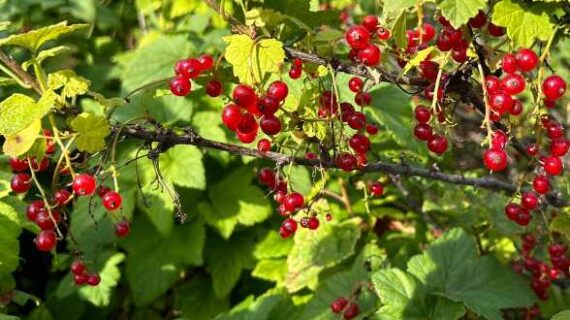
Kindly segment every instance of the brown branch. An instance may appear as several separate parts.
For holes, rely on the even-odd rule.
[[[237,145],[205,139],[197,134],[190,128],[185,128],[183,133],[177,133],[171,129],[152,130],[141,125],[127,125],[119,133],[122,138],[138,139],[150,142],[159,142],[162,146],[161,150],[165,151],[172,146],[180,144],[192,145],[204,148],[225,151],[235,155],[266,159],[274,162],[279,165],[294,164],[310,167],[336,168],[335,163],[290,156],[285,154],[273,152],[261,153],[257,150]],[[446,173],[409,165],[405,163],[389,163],[380,161],[369,164],[359,171],[364,172],[380,172],[408,177],[420,177],[459,185],[470,186],[497,191],[501,191],[511,194],[517,192],[517,186],[513,184],[490,177],[470,178],[462,175]],[[556,207],[563,207],[570,206],[570,202],[562,197],[561,193],[550,192],[546,197],[549,203]],[[113,132],[118,133],[118,127],[114,127]]]
[[[21,67],[17,61],[16,61],[2,50],[0,50],[0,61],[6,65],[22,82],[30,87],[39,94],[41,95],[42,93],[41,89],[38,82],[27,72]]]

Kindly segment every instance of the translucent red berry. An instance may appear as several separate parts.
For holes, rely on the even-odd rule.
[[[60,189],[54,193],[54,201],[56,205],[62,207],[66,205],[71,198],[72,195],[71,194],[67,189]]]
[[[360,25],[356,25],[349,28],[346,32],[345,37],[347,42],[351,48],[356,49],[364,49],[368,45],[369,37],[369,30],[364,27]]]
[[[205,90],[209,97],[219,97],[222,92],[222,85],[220,81],[216,80],[210,80],[206,85],[206,86]]]
[[[268,152],[271,148],[271,142],[267,139],[262,139],[258,141],[257,147],[258,151],[262,152],[263,153]]]
[[[130,225],[128,221],[124,220],[123,220],[115,224],[115,233],[117,236],[118,237],[125,237],[129,234],[130,230]]]
[[[84,272],[86,269],[85,265],[84,264],[81,260],[74,260],[71,265],[70,269],[72,273],[76,274],[80,274]]]
[[[348,300],[344,297],[337,297],[331,304],[331,311],[334,313],[339,313],[343,311],[344,309],[348,304]]]
[[[507,155],[505,151],[501,149],[493,148],[494,149],[489,149],[484,152],[484,163],[487,168],[492,171],[500,171],[504,170],[507,166]]]
[[[384,192],[384,188],[383,184],[378,181],[373,181],[369,186],[369,190],[372,195],[376,197],[377,197],[381,196]]]
[[[222,112],[222,121],[230,130],[235,131],[240,122],[242,118],[242,112],[240,108],[236,105],[232,103],[227,105],[226,105]]]
[[[42,230],[36,237],[34,241],[37,249],[45,252],[50,251],[55,248],[57,241],[56,235],[54,231],[50,230]]]
[[[11,188],[12,191],[16,193],[22,193],[26,192],[30,189],[31,185],[32,179],[30,175],[26,173],[19,173],[14,175],[12,179],[10,184]]]
[[[261,119],[259,124],[263,132],[268,135],[274,135],[280,132],[281,130],[281,124],[280,120],[276,117],[272,115],[264,115]]]
[[[533,70],[537,66],[539,61],[538,57],[534,51],[526,48],[521,48],[516,54],[516,66],[520,71],[525,72],[529,72]]]
[[[379,48],[375,45],[374,44],[370,44],[365,47],[359,50],[358,55],[360,62],[365,64],[368,66],[375,66],[380,62],[381,56],[381,52]]]
[[[546,98],[550,100],[556,100],[563,96],[566,90],[566,83],[564,79],[557,75],[551,75],[544,80],[542,84],[542,91]]]
[[[371,33],[376,32],[376,31],[378,24],[378,19],[376,16],[370,15],[368,15],[364,17],[362,21],[362,25]]]
[[[443,154],[447,149],[448,147],[448,141],[446,137],[439,135],[435,135],[429,140],[428,144],[428,148],[430,151],[439,155]]]
[[[335,161],[336,166],[341,169],[347,172],[353,171],[356,168],[357,164],[357,160],[355,156],[349,153],[344,152],[346,153],[340,153],[336,156]]]
[[[545,194],[549,192],[550,188],[550,183],[548,177],[547,177],[543,175],[537,175],[533,180],[533,188],[537,193],[541,194]]]
[[[363,81],[361,78],[357,77],[352,77],[349,81],[348,85],[350,90],[355,93],[357,93],[361,91],[363,86]]]
[[[112,211],[116,210],[121,207],[122,201],[122,196],[117,192],[113,191],[109,191],[103,196],[102,201],[103,205],[107,210]]]
[[[270,84],[267,91],[267,95],[274,98],[279,102],[284,101],[288,95],[288,87],[286,83],[278,80]]]
[[[184,77],[179,76],[172,79],[169,83],[170,89],[172,93],[173,94],[177,96],[185,96],[189,94],[191,89],[191,83],[189,79]]]
[[[522,194],[521,201],[521,205],[525,208],[529,210],[533,210],[537,207],[539,199],[538,198],[537,194],[533,192],[525,192]]]
[[[521,75],[514,73],[510,74],[505,75],[501,81],[501,86],[506,93],[512,95],[518,94],[524,91],[525,87],[525,81],[524,79]]]
[[[543,167],[546,172],[551,175],[557,175],[561,174],[563,167],[562,161],[559,157],[555,156],[548,156],[543,159]]]
[[[25,171],[29,169],[29,167],[27,159],[21,159],[14,157],[10,157],[9,162],[11,168],[13,172],[21,172]]]
[[[87,174],[77,174],[73,180],[72,185],[73,190],[76,194],[81,196],[86,195],[92,195],[96,191],[97,185],[94,176]]]

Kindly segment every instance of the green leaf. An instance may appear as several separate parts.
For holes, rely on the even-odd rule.
[[[393,15],[393,17],[398,17],[395,19],[388,19],[387,24],[391,30],[394,39],[398,47],[403,48],[407,47],[407,37],[406,33],[407,29],[407,10],[402,10],[398,13]]]
[[[442,0],[439,4],[439,8],[440,8],[443,16],[450,22],[453,27],[458,28],[467,23],[469,19],[477,15],[478,11],[486,8],[486,0]]]
[[[218,299],[215,295],[212,288],[212,281],[207,277],[199,275],[191,277],[191,280],[175,290],[174,296],[175,300],[174,305],[176,309],[181,311],[181,317],[188,319],[199,320],[210,320],[216,315],[228,309],[229,305],[228,299]]]
[[[41,120],[38,119],[33,122],[26,128],[22,130],[15,134],[5,137],[6,140],[3,145],[2,149],[5,154],[13,157],[17,157],[27,152],[34,144],[40,132],[41,126]]]
[[[71,127],[79,134],[76,141],[77,148],[81,151],[85,151],[90,153],[94,153],[105,148],[105,139],[110,133],[109,123],[105,116],[100,116],[84,112],[80,114],[70,122]]]
[[[562,234],[568,239],[570,240],[570,216],[567,214],[561,214],[557,216],[551,221],[551,222],[549,227],[551,231],[558,232]]]
[[[413,58],[408,61],[402,72],[403,76],[404,75],[412,69],[412,68],[417,67],[429,56],[435,47],[434,46],[430,46],[417,52]]]
[[[278,72],[281,64],[283,63],[285,56],[282,43],[274,39],[264,39],[256,42],[246,35],[238,34],[224,37],[223,39],[227,44],[224,58],[233,66],[233,72],[235,76],[239,78],[242,83],[251,85],[257,82],[261,82],[266,73]]]
[[[383,15],[386,16],[386,15],[400,12],[403,10],[408,10],[411,8],[415,7],[418,1],[416,0],[383,0]]]
[[[101,283],[97,286],[84,286],[79,289],[79,295],[84,299],[99,307],[110,305],[112,289],[116,286],[121,275],[118,266],[125,258],[125,254],[121,253],[116,253],[107,259],[103,267],[99,273],[101,278]]]
[[[257,278],[280,283],[284,281],[287,273],[287,268],[286,259],[265,259],[259,261],[252,272],[251,275]]]
[[[48,87],[52,90],[56,90],[61,89],[61,96],[64,98],[72,98],[87,92],[90,85],[90,81],[83,77],[77,75],[74,71],[69,69],[67,69],[48,74]]]
[[[204,138],[222,142],[227,142],[226,132],[222,129],[221,124],[222,124],[221,119],[219,112],[211,111],[203,111],[195,114],[192,119],[192,123],[197,129],[199,134]]]
[[[196,146],[177,145],[162,153],[159,158],[160,168],[163,175],[168,181],[179,186],[203,190],[206,186],[205,172],[202,160],[202,152]]]
[[[255,299],[251,295],[232,309],[228,314],[217,317],[216,320],[270,320],[269,316],[272,310],[284,300],[285,296],[281,294],[272,292],[271,291]]]
[[[0,134],[8,136],[15,134],[31,125],[35,120],[42,119],[50,110],[52,108],[56,98],[56,95],[49,91],[44,93],[38,102],[34,101],[31,97],[19,93],[13,94],[0,103]]]
[[[295,292],[309,285],[314,284],[318,275],[323,269],[334,266],[353,254],[356,243],[360,235],[359,219],[352,219],[339,224],[325,224],[315,231],[303,228],[300,228],[295,235],[294,240],[294,246],[287,259],[288,271],[285,287],[291,292]]]
[[[507,35],[517,47],[530,47],[536,39],[547,41],[551,35],[554,29],[554,25],[551,19],[551,11],[549,6],[541,4],[536,4],[529,6],[510,0],[503,0],[495,4],[491,21],[495,24],[507,28]]]
[[[295,25],[310,32],[316,27],[329,23],[334,23],[338,17],[339,12],[334,10],[330,10],[315,12],[310,11],[310,1],[284,0],[265,0],[263,3],[263,7],[275,12],[280,16],[289,20],[295,23]]]
[[[62,35],[88,27],[90,25],[84,24],[79,24],[67,25],[67,21],[65,21],[60,23],[24,33],[7,37],[9,38],[0,39],[0,46],[5,45],[14,45],[28,48],[30,51],[35,52],[46,42],[56,39]]]
[[[397,269],[386,269],[375,273],[372,277],[374,287],[383,304],[377,315],[379,319],[412,319],[416,320],[423,319],[427,320],[434,319],[458,319],[465,313],[465,309],[461,303],[453,302],[443,297],[429,295],[424,291],[423,286],[415,277],[404,271]]]
[[[527,282],[509,268],[500,264],[493,256],[478,257],[474,240],[461,229],[456,228],[449,231],[432,243],[430,247],[426,253],[413,257],[408,263],[408,270],[424,284],[428,292],[441,295],[453,301],[462,302],[469,308],[488,319],[493,320],[502,320],[500,309],[528,306],[532,304],[535,298],[530,290]]]
[[[37,55],[35,59],[35,61],[39,64],[41,64],[45,59],[56,56],[61,54],[73,52],[73,48],[66,46],[57,46],[55,47],[40,51]],[[31,66],[33,65],[33,63],[34,59],[30,59],[22,63],[22,68],[26,70]]]
[[[2,279],[9,276],[11,272],[15,271],[19,264],[19,242],[18,238],[21,232],[21,225],[19,216],[13,207],[3,202],[0,202],[0,279]]]
[[[206,264],[213,281],[213,287],[215,295],[219,298],[226,297],[231,291],[239,279],[243,269],[250,267],[253,261],[251,254],[254,244],[250,234],[244,233],[234,235],[230,240],[226,241],[216,236],[209,236],[207,244],[208,249],[205,253]]]
[[[234,230],[238,223],[236,215],[221,214],[211,203],[207,201],[203,201],[198,204],[198,212],[205,218],[207,223],[218,231],[221,236],[225,239],[228,239],[232,234]]]
[[[277,232],[272,230],[268,232],[264,238],[257,244],[253,253],[257,259],[267,259],[284,257],[288,255],[293,247],[293,242],[289,241],[284,241],[282,237]]]
[[[561,312],[560,312],[554,315],[551,319],[552,320],[570,320],[570,310],[566,310]]]

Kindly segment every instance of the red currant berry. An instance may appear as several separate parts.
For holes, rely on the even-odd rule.
[[[351,104],[347,102],[344,102],[340,104],[341,117],[343,122],[348,122],[349,118],[355,113],[355,109],[352,104]]]
[[[172,93],[173,94],[177,96],[185,96],[189,94],[191,89],[191,83],[188,78],[183,77],[179,76],[172,79],[169,83],[170,89]]]
[[[548,249],[549,255],[552,257],[560,257],[565,254],[567,249],[564,245],[558,244],[551,244]]]
[[[212,68],[213,64],[214,64],[214,60],[212,56],[207,54],[202,54],[197,60],[199,64],[201,72],[209,69]]]
[[[360,25],[356,25],[351,27],[346,31],[345,36],[347,42],[351,48],[356,49],[364,49],[368,44],[369,38],[370,38],[368,29]]]
[[[549,192],[550,188],[550,184],[549,180],[546,176],[542,175],[537,175],[533,180],[533,188],[537,193],[541,194],[545,194]]]
[[[371,33],[377,32],[376,31],[378,24],[378,19],[376,16],[370,15],[368,15],[364,17],[362,21],[362,25]]]
[[[517,52],[516,56],[516,66],[520,71],[525,72],[529,72],[533,70],[537,66],[539,61],[538,57],[534,51],[526,48],[522,48]]]
[[[448,141],[446,137],[439,135],[434,135],[428,143],[428,148],[430,151],[439,155],[443,154],[447,149],[448,147]]]
[[[241,109],[236,105],[232,103],[233,104],[229,104],[223,109],[222,114],[222,121],[230,130],[235,131],[237,128],[242,119],[243,115]]]
[[[521,209],[520,205],[513,203],[508,203],[505,208],[505,213],[508,219],[513,220],[513,222],[516,218],[519,212],[522,208]]]
[[[506,133],[503,133],[505,132],[501,130],[497,130],[493,132],[491,144],[493,149],[504,149],[506,146],[508,141],[508,137]]]
[[[384,188],[383,184],[377,181],[373,181],[369,186],[369,191],[373,196],[378,197],[384,194]]]
[[[54,201],[57,206],[63,207],[68,203],[71,198],[72,195],[71,194],[67,189],[59,189],[61,190],[56,191],[54,195]]]
[[[320,222],[318,218],[314,217],[310,217],[308,221],[308,225],[307,227],[311,230],[315,230],[319,228]]]
[[[379,131],[377,125],[371,123],[367,123],[365,128],[366,132],[370,135],[376,135],[378,132]]]
[[[40,200],[34,200],[36,201],[32,201],[27,207],[26,210],[26,214],[27,218],[31,221],[35,221],[36,220],[39,213],[44,209],[45,205],[44,206],[44,201]]]
[[[48,169],[49,165],[49,158],[44,157],[38,165],[36,158],[34,157],[30,159],[31,166],[33,170],[38,172],[42,172]]]
[[[358,304],[354,303],[349,303],[344,312],[343,319],[348,320],[352,319],[358,316],[359,314],[359,309]]]
[[[489,23],[487,29],[489,34],[494,37],[500,37],[504,35],[506,31],[505,28],[498,26],[492,23]]]
[[[360,62],[365,64],[368,66],[375,66],[380,62],[381,56],[381,52],[379,48],[375,45],[373,44],[369,44],[364,48],[358,51],[358,57],[360,61]]]
[[[281,226],[281,228],[285,231],[290,235],[295,233],[297,231],[297,227],[298,227],[297,223],[294,219],[290,218],[284,220]]]
[[[372,99],[370,93],[366,92],[358,92],[355,96],[355,103],[360,106],[362,106],[362,107],[370,105]]]
[[[363,128],[365,126],[366,122],[366,118],[364,114],[360,112],[355,112],[348,118],[347,122],[350,127],[355,130],[359,130]]]
[[[265,167],[260,170],[258,174],[258,178],[261,184],[272,187],[275,185],[275,174],[272,169],[268,167]]]
[[[294,192],[287,195],[286,195],[284,204],[287,211],[291,211],[292,212],[297,210],[303,207],[304,205],[304,196],[297,192]]]
[[[564,133],[563,131],[564,131],[563,127],[559,123],[553,122],[551,121],[546,128],[547,137],[551,139],[555,139],[563,137]]]
[[[528,155],[533,156],[537,155],[539,150],[538,146],[535,144],[531,144],[526,147],[526,151]]]
[[[555,108],[556,106],[556,101],[552,100],[545,99],[543,102],[545,106],[549,109]]]
[[[489,149],[484,152],[484,163],[487,168],[492,171],[500,171],[504,170],[507,166],[507,155],[505,151],[501,149],[495,149]]]
[[[260,122],[260,126],[263,132],[268,135],[274,135],[280,132],[281,130],[281,124],[280,120],[276,117],[272,115],[266,115],[261,118]]]
[[[128,221],[124,220],[122,220],[115,225],[115,233],[119,238],[125,237],[129,234],[130,230],[130,225]]]
[[[201,63],[197,59],[191,58],[189,59],[180,60],[175,66],[175,72],[177,76],[181,78],[192,79],[198,77],[202,68]]]
[[[54,231],[50,230],[42,230],[36,237],[34,241],[37,249],[45,252],[50,251],[55,248],[57,241],[56,235]]]
[[[502,91],[498,91],[490,95],[489,99],[489,103],[491,108],[492,109],[500,114],[504,114],[504,113],[509,111],[512,107],[513,101],[512,97],[508,94]]]
[[[51,212],[51,216],[50,218],[50,213],[45,209],[43,209],[38,212],[37,218],[36,216],[35,223],[43,230],[50,230],[54,229],[56,225],[60,222],[61,218],[60,214],[56,211],[52,210]]]
[[[516,57],[513,53],[508,53],[503,56],[501,64],[501,67],[503,71],[509,74],[514,73],[516,72],[518,68],[517,66]]]
[[[258,132],[258,128],[256,123],[256,126],[254,130],[253,131],[245,132],[239,130],[239,126],[237,130],[236,129],[236,134],[239,140],[243,143],[248,144],[254,141],[256,138]]]
[[[458,63],[463,63],[467,61],[468,60],[467,51],[467,47],[460,47],[458,48],[454,48],[452,51],[452,59]]]
[[[350,90],[355,93],[357,93],[361,91],[363,87],[363,81],[361,78],[357,77],[352,77],[349,81],[348,85]]]
[[[14,175],[11,181],[11,190],[16,193],[24,193],[28,191],[30,189],[32,180],[30,175],[29,175],[25,173],[19,173]]]
[[[271,142],[267,139],[262,139],[258,141],[257,148],[259,152],[264,153],[268,152],[271,148]]]
[[[103,205],[108,211],[112,211],[116,210],[121,207],[122,201],[122,196],[117,192],[113,191],[109,191],[104,195],[102,199]]]
[[[71,265],[70,269],[72,273],[76,274],[80,274],[84,272],[86,269],[85,265],[84,264],[81,260],[74,260]]]
[[[433,132],[432,128],[429,124],[425,124],[419,123],[421,124],[417,124],[414,128],[414,136],[418,139],[423,141],[427,141],[431,140],[433,136]]]
[[[97,188],[97,193],[100,198],[103,198],[104,195],[111,190],[109,187],[105,186],[102,185]]]
[[[481,28],[486,25],[487,21],[486,13],[480,10],[479,10],[476,16],[470,18],[468,23],[470,27],[476,29]]]
[[[533,210],[537,207],[539,199],[535,192],[525,192],[522,194],[521,201],[521,205],[525,208],[529,210]]]
[[[317,155],[313,152],[306,152],[304,156],[306,159],[313,160],[317,159]]]
[[[279,102],[281,102],[285,100],[288,94],[288,87],[286,83],[278,80],[270,84],[267,91],[267,95],[274,98]]]
[[[542,84],[542,91],[546,98],[550,100],[556,100],[563,96],[566,90],[566,83],[564,79],[557,75],[551,75],[544,80]]]
[[[510,114],[514,116],[517,116],[521,114],[523,110],[523,106],[521,101],[517,99],[513,99],[513,104],[510,110],[509,111]]]
[[[422,25],[422,30],[420,35],[417,29],[416,31],[417,35],[417,38],[420,38],[420,43],[425,43],[429,42],[435,38],[435,29],[433,25],[429,23],[425,22]]]
[[[302,60],[301,60],[297,58],[293,59],[292,67],[293,66],[294,68],[298,68],[298,69],[302,68],[303,64]]]
[[[341,169],[347,172],[353,171],[356,168],[357,164],[357,160],[355,156],[349,153],[344,152],[346,153],[340,153],[336,156],[335,161],[336,166]]]
[[[501,83],[499,79],[495,76],[486,76],[485,79],[485,85],[489,94],[492,94],[496,92],[501,89]]]
[[[365,153],[370,150],[370,140],[365,136],[361,134],[357,133],[356,132],[349,140],[349,146],[357,153]]]
[[[555,156],[549,156],[544,158],[543,163],[543,167],[546,172],[551,175],[560,175],[563,169],[562,161],[559,157]]]
[[[442,15],[438,15],[437,20],[443,27],[450,27],[451,25],[449,21]]]
[[[85,273],[75,274],[74,273],[73,277],[75,285],[83,285],[87,283],[88,278],[88,274],[84,272]]]
[[[289,75],[291,79],[295,80],[300,78],[302,74],[302,69],[300,68],[291,68],[289,71]]]
[[[99,275],[97,274],[91,274],[88,276],[87,283],[88,285],[92,286],[96,286],[100,283],[101,279]]]
[[[259,99],[259,109],[262,114],[267,115],[273,115],[279,108],[279,101],[276,99],[270,96],[264,96]]]
[[[217,97],[221,95],[222,91],[222,85],[220,81],[216,80],[211,80],[206,84],[206,88],[205,90],[208,96],[213,97]]]
[[[524,91],[525,87],[525,81],[524,79],[521,75],[514,73],[510,74],[507,74],[501,81],[501,86],[505,91],[508,94],[513,95],[518,94]]]
[[[250,86],[242,84],[238,84],[233,90],[232,97],[235,103],[239,106],[245,109],[251,109],[252,106],[257,104],[257,97],[254,90]]]
[[[28,160],[26,159],[21,159],[14,157],[10,157],[9,162],[11,168],[13,172],[21,172],[25,171],[29,169]]]
[[[561,157],[565,156],[569,149],[570,145],[569,141],[565,138],[558,138],[553,140],[552,141],[550,147],[550,153],[554,156]]]
[[[95,179],[93,175],[87,174],[77,174],[73,180],[72,185],[73,190],[76,194],[80,196],[87,195],[91,195],[95,192],[97,188],[97,184]]]
[[[522,208],[518,211],[517,215],[514,220],[516,223],[522,226],[527,226],[530,222],[532,218],[532,217],[528,210]]]
[[[419,105],[415,107],[414,113],[415,117],[418,122],[418,123],[423,124],[428,123],[431,117],[431,113],[430,109],[423,105]]]
[[[377,32],[378,38],[381,40],[387,40],[391,37],[391,33],[390,30],[384,27],[378,27]]]
[[[339,313],[343,311],[348,304],[348,300],[346,298],[342,297],[338,297],[338,298],[334,300],[331,304],[331,311],[334,313]]]

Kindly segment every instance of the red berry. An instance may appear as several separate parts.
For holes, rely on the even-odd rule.
[[[273,115],[279,108],[279,101],[273,97],[269,96],[264,96],[259,99],[259,102],[258,106],[261,113],[265,115]]]
[[[417,29],[415,33],[418,33],[418,38],[420,38],[420,43],[425,43],[429,42],[434,39],[435,35],[435,30],[434,26],[429,23],[425,22],[422,25],[422,31],[420,35]]]
[[[86,269],[85,265],[84,264],[81,260],[74,260],[72,263],[70,268],[72,273],[77,274],[82,274]]]
[[[313,160],[317,159],[317,155],[313,152],[307,152],[304,156],[306,159]]]
[[[338,297],[338,298],[334,300],[331,304],[331,311],[334,313],[340,313],[348,305],[348,301],[346,298],[342,297]]]
[[[517,116],[521,114],[523,110],[523,106],[521,101],[517,99],[513,99],[513,104],[510,110],[509,111],[510,114],[514,116]]]
[[[451,25],[449,21],[442,15],[439,15],[437,18],[438,22],[444,27],[450,27]]]
[[[27,159],[21,159],[14,157],[10,157],[9,162],[11,168],[13,172],[21,172],[26,171],[30,168],[29,167]]]
[[[419,124],[420,123],[424,123],[422,124],[428,123],[431,117],[431,113],[430,109],[423,105],[419,105],[415,108],[414,113],[415,117]]]
[[[517,215],[514,220],[516,223],[522,226],[527,226],[530,222],[532,218],[532,217],[528,210],[522,208],[518,211]]]
[[[490,35],[496,37],[500,37],[504,35],[506,31],[505,28],[498,26],[492,23],[489,23],[487,29]]]
[[[566,90],[566,83],[564,79],[557,75],[551,75],[544,80],[542,84],[542,91],[546,98],[550,100],[556,100],[563,96]]]
[[[504,113],[509,111],[512,107],[513,101],[512,97],[508,94],[502,91],[498,91],[492,94],[491,94],[489,98],[489,102],[491,109],[499,113],[500,114],[504,114]]]
[[[508,203],[505,208],[505,213],[508,219],[513,220],[513,222],[516,218],[519,212],[522,208],[521,209],[520,205],[513,203]]]
[[[83,273],[75,274],[73,275],[74,283],[77,285],[83,285],[87,283],[88,278],[88,274],[84,272]]]
[[[550,139],[554,139],[561,138],[564,134],[563,130],[564,130],[562,126],[558,123],[552,121],[547,125],[546,130],[547,135]]]
[[[214,60],[211,55],[206,54],[202,54],[197,60],[199,64],[201,72],[202,71],[206,70],[211,69],[214,63]]]
[[[294,192],[289,194],[285,196],[284,206],[286,210],[292,212],[297,210],[303,207],[304,205],[304,196],[297,192]]]
[[[359,314],[359,309],[358,304],[354,303],[349,303],[344,312],[343,318],[346,320],[349,320],[354,318],[358,316]]]
[[[355,113],[355,109],[354,109],[353,105],[347,102],[344,102],[340,104],[340,108],[341,116],[343,122],[348,122],[349,118]]]
[[[293,61],[293,67],[296,68],[302,68],[303,63],[302,60],[301,60],[297,58],[296,57]]]
[[[337,167],[343,170],[348,172],[352,171],[356,168],[357,164],[357,160],[355,156],[349,153],[344,152],[346,153],[340,153],[336,156],[335,163]]]
[[[26,192],[30,189],[32,180],[30,175],[25,173],[19,173],[14,175],[11,181],[11,188],[13,192],[18,193],[22,193]]]
[[[130,225],[128,221],[124,220],[122,220],[115,225],[115,233],[117,236],[118,237],[125,237],[129,234],[130,230]]]
[[[101,279],[99,275],[97,274],[91,274],[88,276],[87,283],[88,285],[92,286],[96,286],[100,283]]]
[[[423,141],[427,141],[431,140],[433,136],[433,132],[432,128],[429,124],[425,124],[419,123],[421,124],[417,124],[414,128],[414,136],[418,139]]]
[[[377,125],[371,123],[367,123],[365,128],[366,132],[370,135],[374,135],[378,133],[378,129]]]
[[[425,60],[421,62],[420,61],[419,69],[420,67],[421,74],[423,78],[432,82],[434,82],[437,80],[437,76],[439,71],[439,67],[440,67],[438,63],[429,60]]]
[[[104,195],[111,190],[109,187],[105,186],[102,185],[97,188],[97,193],[100,198],[103,198]]]
[[[50,138],[46,138],[46,151],[45,149],[46,154],[51,154],[55,153],[56,149],[56,142],[52,139],[51,138],[53,135],[51,131],[44,129],[43,132],[44,136],[49,137],[51,137]]]
[[[465,41],[466,40],[462,40],[462,45],[456,46],[453,48],[452,53],[452,57],[455,62],[460,63],[466,62],[468,58],[467,56],[467,52],[468,46]]]
[[[266,115],[261,118],[260,122],[260,126],[263,132],[268,135],[274,135],[280,132],[281,130],[281,124],[280,120],[276,117],[272,115]]]
[[[372,195],[377,197],[382,195],[384,192],[384,186],[379,182],[377,181],[373,181],[369,186],[369,190]]]
[[[257,105],[257,97],[254,90],[250,86],[242,84],[238,84],[234,89],[232,95],[234,102],[239,106],[245,109],[250,110],[253,106]]]
[[[559,157],[555,156],[549,156],[544,158],[543,163],[543,167],[546,172],[551,175],[559,175],[562,171],[562,161]]]
[[[428,143],[428,148],[430,151],[435,153],[439,155],[443,154],[447,149],[448,145],[448,141],[446,137],[439,135],[434,135]]]
[[[568,152],[570,145],[569,141],[565,138],[557,138],[553,140],[552,141],[550,147],[550,153],[554,156],[563,157]]]
[[[44,157],[41,161],[39,166],[35,157],[34,157],[30,159],[31,166],[34,171],[41,172],[45,171],[49,166],[49,158]]]
[[[503,71],[509,74],[516,72],[518,68],[517,66],[517,62],[516,57],[513,53],[508,53],[503,56],[501,64],[501,67]]]
[[[534,178],[533,183],[533,187],[536,192],[540,194],[545,194],[549,192],[550,188],[550,183],[547,177],[543,175],[539,175]]]
[[[187,80],[195,78],[199,76],[202,66],[200,62],[197,59],[191,58],[178,61],[175,67],[175,71],[176,75],[180,78],[186,78]]]
[[[359,130],[363,128],[365,126],[366,122],[366,118],[364,114],[360,112],[354,112],[353,114],[349,116],[347,122],[350,127],[355,130]]]
[[[378,27],[377,32],[377,34],[380,40],[387,40],[391,37],[391,33],[389,29],[382,27]]]
[[[537,207],[538,203],[538,196],[533,192],[525,192],[522,194],[521,201],[521,205],[525,208],[529,210],[533,210]]]
[[[346,31],[345,36],[346,40],[351,48],[356,49],[364,49],[368,45],[369,37],[369,31],[364,26],[356,25],[351,27]]]
[[[497,130],[493,132],[491,144],[492,148],[499,149],[504,149],[506,146],[508,141],[508,137],[506,133],[503,133],[505,132],[501,130]]]
[[[259,171],[258,176],[260,183],[271,187],[275,186],[275,174],[272,169],[268,167],[264,167]]]
[[[257,148],[259,152],[263,153],[268,152],[271,148],[271,142],[267,139],[262,139],[258,141]]]
[[[109,191],[104,195],[102,199],[103,205],[108,211],[113,211],[117,209],[121,206],[122,202],[122,196],[117,192],[113,191]]]
[[[217,97],[221,95],[222,91],[222,85],[220,81],[216,80],[211,80],[206,84],[206,88],[205,90],[208,96],[213,97]]]
[[[360,92],[355,95],[355,103],[360,106],[366,106],[370,105],[372,99],[370,93],[366,92]]]
[[[50,230],[42,230],[36,237],[34,241],[37,249],[45,252],[50,251],[55,248],[57,241],[56,235],[54,231]]]
[[[378,24],[378,19],[376,16],[370,15],[368,15],[364,17],[362,21],[362,25],[371,33],[375,32],[377,28]]]
[[[514,73],[510,74],[507,74],[501,81],[501,86],[505,91],[508,94],[513,95],[518,94],[524,91],[525,87],[525,81],[524,79],[521,75]]]
[[[290,235],[295,233],[297,229],[298,226],[296,221],[294,219],[290,218],[284,220],[281,226],[281,228],[285,231]]]
[[[288,87],[286,83],[278,80],[270,84],[267,91],[267,95],[274,98],[279,102],[281,102],[285,100],[288,94]]]
[[[560,257],[565,254],[567,249],[564,245],[558,244],[551,244],[548,249],[549,255],[552,257]]]
[[[526,48],[521,48],[517,53],[515,57],[516,59],[516,66],[520,71],[525,72],[529,72],[533,70],[537,66],[539,61],[538,57],[534,51]]]
[[[370,44],[366,46],[367,47],[361,49],[358,53],[358,57],[361,63],[363,63],[367,65],[368,66],[375,66],[380,62],[381,56],[381,52],[379,48],[375,45],[374,44]]]
[[[535,144],[531,144],[526,147],[526,152],[531,156],[536,156],[534,155],[538,154],[539,149],[537,145]]]
[[[474,29],[481,28],[487,23],[487,18],[484,12],[480,10],[477,15],[469,19],[469,26]]]
[[[320,224],[319,219],[315,217],[310,217],[308,221],[308,226],[307,226],[310,230],[314,230],[318,229],[318,228]]]
[[[51,212],[51,216],[50,218],[50,214],[47,209],[43,209],[38,212],[37,218],[36,216],[35,223],[43,230],[50,230],[54,229],[56,225],[60,222],[61,218],[60,214],[56,211],[52,210]]]
[[[357,93],[361,91],[363,87],[363,81],[361,78],[357,77],[352,77],[349,81],[348,85],[350,90],[355,93]]]
[[[35,221],[36,220],[39,213],[44,209],[45,205],[44,206],[44,201],[40,200],[35,200],[28,205],[26,209],[26,214],[27,218],[31,221]]]
[[[349,140],[349,146],[357,153],[365,153],[370,150],[370,140],[364,135],[357,133],[356,132]]]
[[[71,198],[72,195],[71,194],[67,189],[61,189],[57,191],[56,191],[54,195],[54,201],[56,205],[62,207],[66,205]]]
[[[505,169],[507,165],[507,155],[505,151],[501,149],[489,149],[484,152],[484,163],[487,168],[492,171],[501,171]]]
[[[227,105],[226,106],[222,112],[222,121],[230,130],[234,131],[238,128],[237,127],[241,121],[242,117],[242,112],[240,108],[236,105],[232,103]]]
[[[489,94],[492,94],[498,91],[501,87],[501,83],[499,79],[495,76],[486,76],[485,79],[485,85]]]
[[[179,76],[172,79],[169,83],[170,89],[172,93],[173,94],[177,96],[185,96],[189,94],[191,89],[191,83],[189,79],[184,77]]]
[[[77,174],[73,180],[72,185],[73,190],[76,194],[81,196],[86,195],[92,195],[96,191],[97,185],[94,176],[87,174]]]
[[[289,74],[290,78],[295,80],[296,79],[300,78],[302,74],[302,69],[300,68],[294,68],[294,67],[289,70]]]

